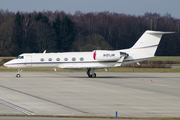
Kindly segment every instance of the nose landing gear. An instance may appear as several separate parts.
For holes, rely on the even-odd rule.
[[[17,73],[16,77],[19,78],[21,77],[20,73],[24,70],[22,69],[18,69],[18,75]]]
[[[88,77],[93,78],[97,77],[96,76],[96,72],[95,74],[94,69],[88,68],[87,71],[88,69],[87,73]]]

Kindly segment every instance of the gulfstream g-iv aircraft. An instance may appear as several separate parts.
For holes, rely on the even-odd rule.
[[[128,64],[135,63],[155,57],[154,55],[161,39],[162,35],[165,34],[173,33],[174,32],[170,32],[152,31],[148,30],[143,33],[143,34],[139,39],[132,47],[128,49],[116,50],[95,50],[91,52],[73,52],[51,53],[24,53],[20,55],[14,59],[7,62],[3,65],[9,68],[17,68],[19,73],[15,76],[17,77],[21,77],[20,73],[21,73],[23,69],[32,68],[52,68],[57,69],[55,68],[72,69],[87,69],[87,73],[88,77],[90,77],[95,78],[96,76],[95,69],[105,69],[112,67],[117,67]]]

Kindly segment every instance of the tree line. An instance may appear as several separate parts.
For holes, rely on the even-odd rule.
[[[168,31],[172,31],[177,32],[174,34],[164,35],[161,41],[158,49],[155,55],[164,56],[180,56],[180,19],[173,18],[170,14],[167,14],[162,16],[157,13],[146,13],[141,16],[128,15],[124,14],[112,13],[106,11],[97,13],[93,12],[87,13],[83,13],[80,11],[76,11],[75,14],[68,14],[62,11],[54,11],[56,12],[48,11],[37,12],[35,11],[30,13],[24,12],[19,12],[15,13],[7,11],[0,10],[0,56],[15,56],[22,53],[38,53],[47,50],[47,52],[55,52],[78,51],[84,51],[101,50],[99,49],[108,50],[115,50],[127,48],[130,48],[146,30]]]

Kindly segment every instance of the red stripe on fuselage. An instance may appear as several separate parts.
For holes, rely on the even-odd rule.
[[[93,54],[93,58],[95,61],[96,57],[96,52],[94,52]]]

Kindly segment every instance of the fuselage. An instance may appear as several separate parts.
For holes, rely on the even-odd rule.
[[[25,53],[20,55],[16,58],[4,64],[4,66],[12,68],[22,68],[20,69],[29,68],[69,68],[74,69],[93,68],[99,67],[100,68],[113,67],[116,63],[117,60],[111,61],[98,61],[93,59],[93,53],[95,52],[65,52],[63,53]]]
[[[115,67],[116,63],[117,65],[118,58],[119,60],[121,56],[120,53],[122,51],[104,51],[102,54],[102,59],[98,60],[94,59],[95,50],[91,52],[72,52],[54,53],[25,53],[20,55],[14,59],[4,64],[4,66],[11,68],[23,69],[30,68],[55,68],[74,69],[80,69],[93,68],[97,69],[100,68],[104,68]],[[128,64],[140,61],[142,61],[142,59],[135,59],[131,57],[133,56],[129,56],[124,60],[123,65]]]

